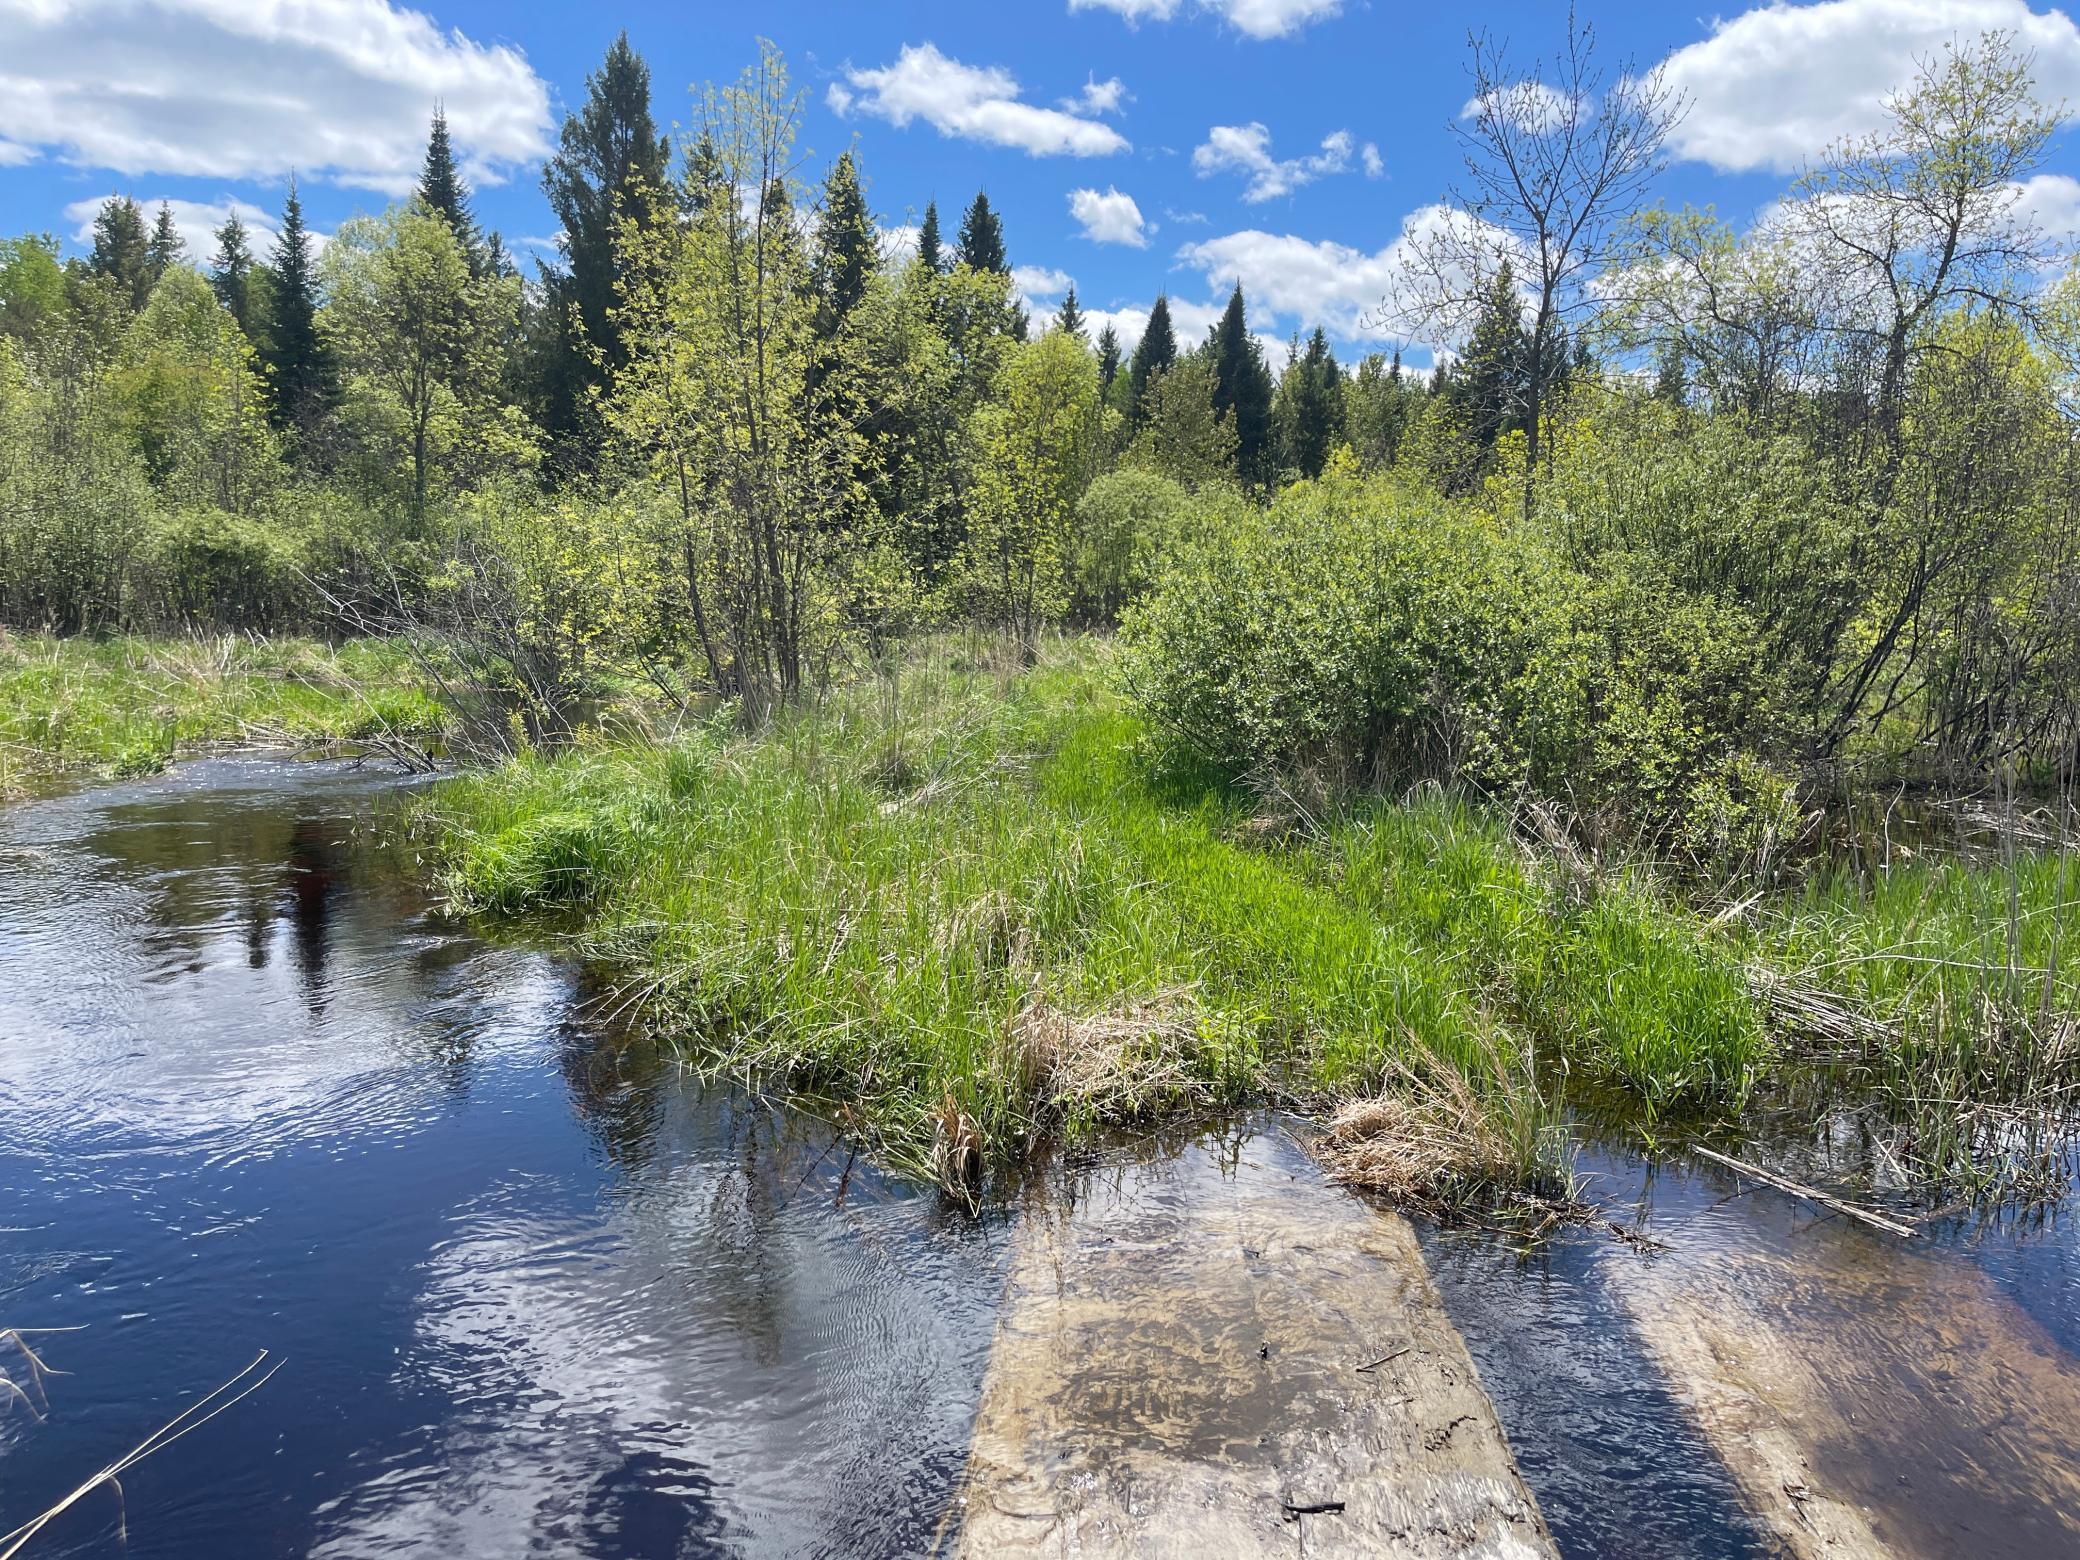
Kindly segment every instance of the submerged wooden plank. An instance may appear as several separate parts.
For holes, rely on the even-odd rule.
[[[1542,1557],[1556,1553],[1465,1349],[1442,1307],[1409,1224],[1324,1183],[1306,1156],[1278,1132],[1096,1173],[1026,1214],[973,1435],[959,1544],[964,1555],[1137,1556],[1345,1555]]]
[[[1655,1232],[1671,1249],[1646,1258],[1612,1251],[1610,1283],[1673,1392],[1708,1436],[1750,1505],[1794,1556],[1832,1560],[2020,1560],[2080,1552],[2080,1364],[1974,1264],[1953,1253],[1919,1249],[1839,1222],[1807,1223],[1767,1204],[1739,1203]]]

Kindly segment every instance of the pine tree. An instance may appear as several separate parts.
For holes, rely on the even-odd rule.
[[[627,361],[627,347],[610,316],[622,276],[619,223],[627,219],[645,228],[654,221],[668,181],[669,142],[658,134],[652,116],[650,70],[622,33],[608,50],[600,69],[588,76],[584,107],[564,120],[558,150],[543,168],[543,191],[562,226],[563,270],[551,280],[551,294],[572,316],[577,339],[566,368],[573,381],[568,393],[582,395],[584,386],[601,382],[588,359],[596,353],[610,374]],[[572,408],[566,404],[558,421],[568,424]]]
[[[928,200],[920,228],[917,257],[925,266],[934,271],[942,271],[946,268],[942,250],[940,223],[935,200]]]
[[[217,248],[210,262],[210,283],[219,303],[237,322],[249,341],[258,342],[264,322],[261,311],[256,264],[249,245],[248,230],[234,213],[216,231]]]
[[[849,150],[839,156],[827,180],[823,208],[818,221],[813,274],[818,295],[817,332],[827,340],[833,338],[865,294],[878,266],[878,246],[874,225],[863,194],[853,153]]]
[[[431,210],[444,217],[465,255],[470,257],[473,272],[481,268],[481,238],[469,206],[469,192],[456,167],[444,109],[435,106],[417,197]]]
[[[1464,416],[1468,435],[1483,453],[1491,449],[1503,435],[1522,426],[1527,398],[1528,341],[1522,318],[1522,305],[1510,264],[1505,259],[1485,298],[1464,355],[1451,375],[1451,397]]]
[[[1122,353],[1117,333],[1109,321],[1100,331],[1097,343],[1101,383],[1108,392],[1118,377],[1122,359]]]
[[[1263,488],[1271,482],[1273,458],[1270,417],[1274,386],[1260,349],[1248,329],[1243,291],[1238,283],[1211,340],[1216,375],[1213,402],[1216,413],[1231,419],[1236,436],[1238,473],[1246,484]]]
[[[185,243],[178,230],[169,203],[161,201],[152,234],[147,245],[147,271],[154,286],[173,268],[184,262],[186,249]]]
[[[1076,290],[1072,282],[1068,289],[1054,321],[1054,328],[1081,341],[1087,341],[1086,323],[1078,301]]]
[[[1000,221],[991,207],[986,193],[979,192],[964,217],[957,241],[955,253],[956,263],[966,265],[976,271],[1008,275],[1009,269]]]
[[[1151,381],[1173,365],[1177,357],[1176,342],[1166,295],[1159,294],[1134,355],[1130,370],[1130,415],[1137,426],[1145,421],[1149,413],[1148,395]]]
[[[1319,478],[1334,447],[1345,435],[1345,405],[1343,376],[1322,330],[1318,326],[1303,351],[1290,362],[1280,382],[1274,409],[1281,467],[1308,479]]]
[[[292,179],[287,196],[282,224],[273,252],[271,270],[272,292],[265,349],[271,380],[274,420],[282,427],[308,428],[332,403],[335,377],[332,359],[317,326],[317,290],[311,237],[306,227],[296,186]]]
[[[711,204],[723,190],[725,184],[720,153],[710,133],[704,129],[688,156],[683,186],[683,199],[687,215],[697,218],[705,213]]]
[[[93,242],[88,263],[89,271],[114,283],[118,294],[133,309],[142,309],[151,289],[149,245],[141,212],[135,202],[124,195],[108,199],[99,210],[93,225]]]

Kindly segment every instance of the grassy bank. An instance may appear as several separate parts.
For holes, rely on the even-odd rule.
[[[427,735],[440,729],[441,713],[424,692],[410,658],[400,648],[370,641],[331,646],[312,641],[259,641],[230,636],[210,639],[64,638],[0,633],[0,794],[46,772],[76,770],[122,775],[154,772],[182,750],[222,743],[311,742],[384,734]]]
[[[679,1037],[703,1068],[819,1096],[850,1110],[891,1156],[949,1179],[1019,1151],[1039,1131],[1271,1099],[1321,1113],[1386,1094],[1408,1138],[1469,1145],[1442,1161],[1377,1157],[1369,1178],[1439,1201],[1482,1195],[1498,1183],[1555,1191],[1566,1183],[1561,1101],[1578,1081],[1625,1100],[1641,1122],[1727,1122],[1806,1044],[1772,993],[1818,989],[1813,948],[1871,945],[1856,978],[1823,989],[1881,1018],[1902,1053],[1955,999],[1912,984],[1894,900],[1816,884],[1807,899],[1722,927],[1675,904],[1643,877],[1583,881],[1578,866],[1526,850],[1491,811],[1443,795],[1362,803],[1322,820],[1165,757],[1113,692],[1105,648],[1071,640],[1023,674],[963,652],[922,657],[746,737],[719,723],[659,744],[589,746],[555,758],[528,758],[442,786],[423,819],[456,904],[496,915],[578,907],[590,949],[631,980],[649,1020]],[[2058,881],[2039,872],[2022,883],[2030,924],[2048,924]]]

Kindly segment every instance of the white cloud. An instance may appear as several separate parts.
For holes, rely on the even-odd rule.
[[[1361,158],[1366,178],[1377,179],[1383,176],[1385,171],[1384,159],[1375,143],[1366,142],[1361,150]]]
[[[1462,106],[1460,118],[1470,119],[1489,114],[1525,129],[1540,132],[1549,130],[1560,124],[1569,106],[1567,95],[1543,82],[1529,78],[1475,97]]]
[[[1468,219],[1434,204],[1410,213],[1393,243],[1370,253],[1339,243],[1247,230],[1185,245],[1179,253],[1180,263],[1200,270],[1214,289],[1240,283],[1252,308],[1303,329],[1321,324],[1334,339],[1352,342],[1406,342],[1417,302],[1410,291],[1410,264],[1444,226]]]
[[[1128,96],[1123,83],[1116,75],[1101,83],[1092,75],[1076,97],[1059,100],[1062,107],[1072,113],[1088,116],[1098,116],[1120,112]]]
[[[1011,279],[1015,287],[1028,298],[1058,298],[1074,285],[1074,278],[1057,268],[1027,265],[1012,267]]]
[[[1102,9],[1113,11],[1134,25],[1144,20],[1168,21],[1186,8],[1213,14],[1250,38],[1265,39],[1286,36],[1312,23],[1338,15],[1343,0],[1197,0],[1188,7],[1187,0],[1069,0],[1069,10]]]
[[[278,215],[247,202],[227,197],[211,203],[169,198],[162,202],[170,209],[191,263],[205,267],[216,250],[216,230],[235,214],[248,231],[247,246],[256,259],[265,260],[269,256],[278,231]],[[83,245],[92,243],[94,219],[111,194],[73,201],[64,208],[64,218],[73,226],[72,237]],[[156,220],[162,199],[137,200],[148,230]],[[326,235],[313,233],[314,250],[322,250]]]
[[[919,224],[901,224],[890,226],[882,226],[877,229],[880,253],[884,264],[894,267],[906,266],[917,254],[921,231]]]
[[[0,0],[0,140],[52,150],[67,163],[133,175],[152,173],[218,178],[270,178],[292,171],[396,195],[410,189],[422,159],[427,122],[437,101],[444,105],[469,179],[478,185],[497,183],[548,150],[549,91],[520,52],[506,45],[487,46],[384,0]]]
[[[945,135],[1022,149],[1030,155],[1099,156],[1129,150],[1129,142],[1110,126],[1079,114],[1023,102],[1016,79],[1002,67],[975,68],[945,55],[930,43],[903,46],[895,63],[875,69],[845,68],[848,87],[828,95],[833,108],[843,113],[853,109],[903,128],[921,118]]]
[[[0,167],[24,165],[35,160],[39,155],[36,148],[0,138]]]
[[[1109,186],[1103,193],[1091,187],[1073,190],[1068,197],[1069,211],[1082,229],[1082,236],[1094,242],[1146,248],[1153,228],[1145,219],[1131,196]]]
[[[1242,197],[1247,202],[1256,203],[1286,195],[1320,177],[1341,173],[1349,169],[1354,143],[1348,130],[1337,130],[1323,140],[1318,153],[1302,158],[1280,160],[1272,156],[1270,131],[1260,121],[1245,125],[1212,127],[1205,142],[1193,151],[1193,167],[1203,179],[1226,171],[1244,175],[1249,180]]]
[[[2046,238],[2064,248],[2080,238],[2080,179],[2064,174],[2038,174],[2020,184],[2016,206],[2017,215],[2034,224]]]
[[[2013,31],[2018,48],[2034,53],[2038,91],[2047,101],[2080,100],[2080,30],[2063,11],[2033,12],[2023,0],[1824,0],[1806,5],[1770,4],[1717,24],[1710,37],[1674,52],[1663,64],[1666,82],[1687,97],[1690,109],[1672,137],[1677,152],[1723,170],[1795,171],[1835,141],[1872,131],[1883,122],[1886,95],[1910,81],[1918,59],[1938,53],[1943,46],[1996,29]]]

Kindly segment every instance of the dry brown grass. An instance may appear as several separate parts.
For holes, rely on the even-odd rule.
[[[1384,1196],[1400,1206],[1456,1219],[1479,1207],[1535,1208],[1545,1214],[1564,1215],[1575,1206],[1568,1171],[1553,1158],[1551,1136],[1538,1110],[1503,1110],[1482,1101],[1464,1077],[1445,1068],[1434,1078],[1403,1070],[1375,1097],[1350,1102],[1337,1110],[1316,1150],[1335,1182]]]
[[[1022,1071],[1031,1091],[1056,1111],[1097,1122],[1122,1122],[1156,1109],[1209,1102],[1198,1009],[1189,989],[1162,993],[1100,1013],[1074,1014],[1037,997],[1022,1009],[1012,1025]]]

